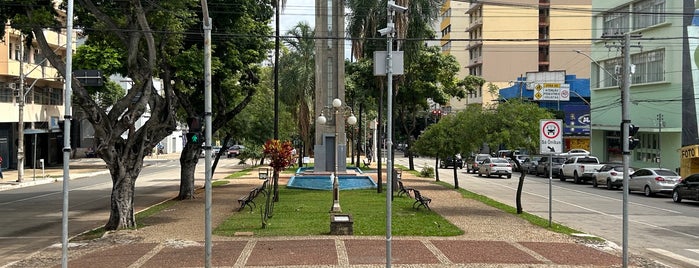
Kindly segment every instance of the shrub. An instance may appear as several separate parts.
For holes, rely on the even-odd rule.
[[[419,176],[421,177],[425,177],[430,178],[434,177],[435,173],[435,169],[428,165],[425,165],[420,172]]]

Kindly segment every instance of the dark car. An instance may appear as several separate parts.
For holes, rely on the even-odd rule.
[[[543,156],[539,161],[536,167],[536,176],[542,176],[547,177],[549,173],[549,158],[552,156]],[[552,177],[560,176],[560,169],[562,165],[567,159],[564,157],[555,157],[555,156],[551,158],[552,162]]]
[[[477,173],[479,169],[479,165],[486,159],[492,157],[488,154],[477,154],[470,160],[469,161],[467,165],[467,173]]]
[[[699,174],[693,174],[681,180],[674,188],[672,194],[672,198],[674,202],[680,202],[685,199],[688,200],[699,201]]]
[[[455,156],[450,156],[445,159],[440,159],[440,162],[439,167],[442,168],[453,167],[455,166],[461,169],[463,168],[463,161],[461,157]]]
[[[542,157],[543,156],[528,156],[523,160],[521,164],[522,172],[526,173],[527,174],[535,174],[536,172],[536,167],[539,161]]]
[[[240,153],[245,147],[242,145],[233,145],[229,147],[227,151],[227,156],[228,158],[237,157]]]

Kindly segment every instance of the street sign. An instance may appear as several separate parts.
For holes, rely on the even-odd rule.
[[[550,83],[538,83],[534,87],[533,99],[539,101],[543,100],[545,101],[549,100],[560,101],[570,101],[570,84]]]
[[[563,149],[563,142],[562,135],[563,131],[562,126],[562,120],[541,119],[540,122],[540,154],[553,154],[562,153]]]

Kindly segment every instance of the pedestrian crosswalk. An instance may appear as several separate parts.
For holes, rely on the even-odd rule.
[[[646,248],[652,252],[674,260],[680,261],[687,264],[692,265],[686,267],[699,267],[699,249],[683,249],[670,251],[670,250],[658,248]]]

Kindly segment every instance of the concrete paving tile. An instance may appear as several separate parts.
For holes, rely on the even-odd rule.
[[[501,264],[541,264],[543,263],[527,253],[504,241],[480,241],[458,240],[430,240],[448,259],[454,263],[478,263]]]
[[[622,258],[594,248],[579,244],[569,243],[518,242],[525,247],[526,247],[557,264],[568,265],[579,265],[612,266],[620,266],[622,263]]]
[[[350,265],[369,264],[386,264],[386,240],[374,240],[350,239],[344,241]],[[423,243],[418,240],[391,240],[391,264],[440,264],[439,260]]]
[[[254,247],[252,252],[246,262],[245,266],[283,266],[306,265],[338,265],[338,259],[335,241],[331,239],[322,239],[318,240],[313,239],[309,240],[291,240],[269,241],[258,241]]]

